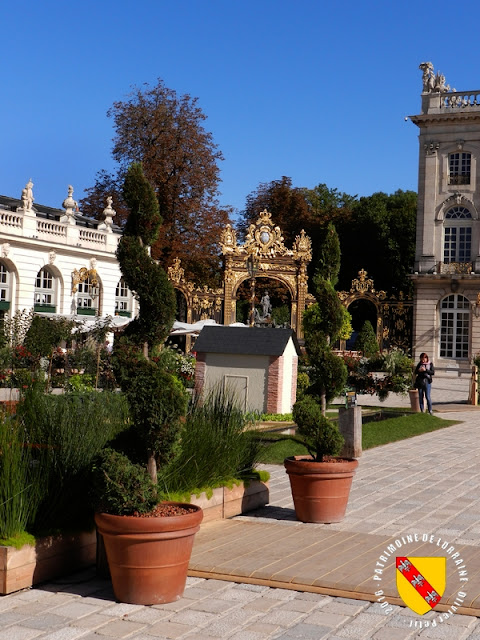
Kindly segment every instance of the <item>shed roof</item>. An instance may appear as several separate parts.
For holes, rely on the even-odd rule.
[[[292,338],[297,354],[300,355],[300,348],[295,333],[293,329],[218,326],[205,326],[196,341],[193,350],[198,353],[213,353],[280,356],[284,353],[288,341]]]

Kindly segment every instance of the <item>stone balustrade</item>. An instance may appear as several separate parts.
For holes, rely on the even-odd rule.
[[[452,92],[441,94],[441,98],[440,107],[448,109],[461,109],[470,107],[475,108],[475,107],[480,108],[480,90],[474,90],[476,91],[458,92]]]
[[[31,213],[20,210],[16,212],[0,209],[0,230],[6,237],[30,239],[33,241],[42,240],[53,242],[57,245],[62,244],[67,246],[89,248],[103,251],[114,254],[116,250],[120,234],[108,230],[88,228],[75,224],[37,216]]]
[[[5,212],[0,212],[0,228],[3,226],[11,227],[22,228],[22,222],[23,216],[17,214]]]
[[[37,233],[39,237],[45,235],[53,235],[57,236],[66,237],[67,232],[66,229],[66,225],[61,223],[38,219],[36,221]]]
[[[85,229],[79,228],[79,237],[81,242],[101,244],[105,245],[107,233],[89,229]]]

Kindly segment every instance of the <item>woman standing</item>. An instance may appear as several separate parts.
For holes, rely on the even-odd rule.
[[[430,415],[432,415],[431,390],[432,378],[435,372],[433,363],[429,361],[429,356],[425,353],[420,354],[420,360],[416,367],[415,372],[416,375],[415,386],[418,389],[420,410],[422,413],[424,410],[424,396],[426,397],[427,403],[427,408]]]

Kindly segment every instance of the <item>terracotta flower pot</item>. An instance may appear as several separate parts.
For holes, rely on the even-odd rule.
[[[99,533],[103,536],[115,595],[120,602],[147,605],[167,603],[177,600],[182,596],[185,587],[187,572],[195,534],[198,530],[204,513],[200,507],[178,503],[182,506],[194,507],[194,511],[184,515],[165,517],[148,517],[118,516],[97,512],[95,519]]]
[[[353,459],[344,460],[336,462],[315,462],[310,457],[296,456],[285,459],[284,464],[289,477],[296,514],[298,519],[303,522],[318,523],[334,523],[339,522],[344,518],[354,473],[358,465],[358,461]]]

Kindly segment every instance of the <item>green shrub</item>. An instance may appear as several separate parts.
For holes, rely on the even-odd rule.
[[[175,453],[181,421],[187,407],[187,395],[181,383],[152,358],[160,345],[164,343],[174,322],[176,305],[175,293],[165,271],[150,255],[149,247],[157,238],[162,220],[155,191],[144,175],[141,164],[134,162],[127,171],[123,189],[124,199],[130,210],[116,254],[125,281],[131,291],[135,291],[139,304],[139,314],[127,327],[121,336],[115,340],[112,357],[113,372],[128,401],[132,420],[132,437],[137,451],[144,450],[144,459],[153,482],[157,481],[157,467],[166,464]]]
[[[152,510],[157,502],[157,488],[153,483],[145,467],[131,462],[128,457],[112,449],[108,448],[103,450],[95,460],[92,467],[92,492],[97,510],[116,515],[131,515],[135,513],[146,513]]]
[[[291,320],[291,314],[290,309],[287,305],[283,305],[279,307],[275,307],[272,311],[272,319],[275,325],[280,326],[288,326]]]
[[[32,320],[25,337],[24,344],[27,349],[36,356],[45,357],[50,357],[53,348],[58,346],[62,341],[71,339],[73,328],[79,323],[62,318],[53,319],[35,315]]]
[[[355,341],[355,349],[362,352],[368,358],[378,354],[379,350],[379,346],[376,337],[372,324],[367,320],[362,327]]]
[[[344,438],[340,433],[337,426],[326,418],[322,413],[321,407],[317,401],[311,396],[305,396],[304,399],[294,405],[293,412],[293,418],[298,428],[296,434],[302,438],[308,451],[315,461],[322,461],[325,457],[338,455],[344,443]]]

